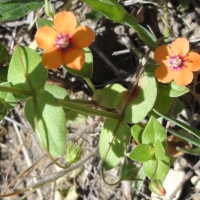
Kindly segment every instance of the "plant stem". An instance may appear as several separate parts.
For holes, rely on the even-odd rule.
[[[93,84],[90,80],[91,79],[85,78],[85,80],[92,91],[93,93],[93,98],[95,102],[98,98],[97,93],[97,92]]]
[[[30,96],[34,96],[33,92],[26,90],[21,89],[12,87],[0,86],[0,91],[4,92],[8,92],[13,94],[17,94]]]
[[[91,108],[76,104],[77,103],[68,102],[64,100],[60,99],[57,99],[59,103],[60,103],[62,107],[67,108],[71,110],[75,111],[79,113],[88,114],[105,117],[116,119],[120,119],[121,117],[122,116],[116,113],[107,112],[107,111],[98,110]]]
[[[168,13],[167,4],[167,0],[163,0],[162,2],[162,6],[164,14],[164,39],[165,37],[164,42],[168,42],[169,40],[168,41],[169,35],[169,27],[168,23],[169,25],[168,21],[169,23],[168,18]]]

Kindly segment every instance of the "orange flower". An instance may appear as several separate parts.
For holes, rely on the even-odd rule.
[[[42,61],[46,69],[53,69],[57,68],[64,63],[69,67],[79,71],[82,68],[85,61],[85,56],[84,52],[82,48],[88,47],[94,39],[95,35],[93,31],[89,27],[85,26],[80,26],[76,27],[77,25],[77,21],[75,16],[72,12],[62,11],[57,14],[54,18],[54,29],[48,26],[44,26],[38,29],[35,35],[35,39],[39,47],[46,50],[42,57]]]
[[[189,43],[187,39],[183,38],[178,38],[171,44],[171,48],[165,45],[159,46],[156,50],[154,54],[154,60],[161,65],[155,70],[155,75],[158,80],[159,81],[163,83],[167,83],[173,80],[177,85],[182,86],[187,85],[192,82],[193,77],[193,73],[191,72],[199,70],[200,66],[200,55],[197,53],[193,52],[189,52]]]

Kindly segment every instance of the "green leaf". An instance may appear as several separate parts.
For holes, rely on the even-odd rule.
[[[156,140],[153,145],[155,148],[155,155],[158,160],[162,160],[164,158],[165,154],[165,150],[161,142],[162,141]]]
[[[178,126],[191,133],[197,137],[200,138],[200,131],[199,131],[196,129],[184,123],[173,118],[168,116],[161,113],[156,110],[153,111],[155,112],[160,116],[172,122]]]
[[[122,92],[118,94],[114,101],[114,106],[116,110],[120,113],[122,113],[125,105],[126,103],[128,91],[126,90],[127,91],[122,91]]]
[[[157,120],[155,117],[151,116],[150,120],[149,120],[147,125],[146,126],[142,135],[142,143],[145,144],[152,144],[156,141],[158,140],[158,141],[162,142],[166,141],[167,137],[167,135],[163,127]]]
[[[0,63],[5,61],[9,61],[10,60],[10,56],[7,50],[3,44],[1,42],[0,45]]]
[[[16,0],[18,1],[12,0],[0,0],[0,22],[1,22],[9,21],[17,19],[26,15],[30,12],[35,10],[41,7],[44,3],[44,1],[42,0]]]
[[[168,172],[170,168],[170,161],[169,157],[165,156],[162,161],[160,160],[153,159],[143,163],[143,167],[146,174],[149,178],[149,179],[153,180],[160,179],[162,181],[163,181],[168,173]]]
[[[134,139],[137,143],[137,144],[141,144],[142,142],[142,136],[143,128],[137,124],[135,124],[135,125],[131,127],[131,132]]]
[[[0,67],[0,84],[2,82],[6,82],[7,81],[8,67],[9,66],[2,66],[4,67]]]
[[[157,43],[157,39],[146,29],[142,26],[140,25],[136,26],[131,26],[137,33],[141,40],[149,47],[153,50],[155,51],[158,46]]]
[[[152,58],[148,58],[148,59],[145,65],[144,66],[144,72],[146,76],[156,76],[154,74],[157,67],[157,63],[156,65],[155,60],[152,60]]]
[[[6,114],[7,110],[16,106],[17,102],[15,98],[12,93],[0,91],[0,120],[3,119]],[[0,86],[12,87],[11,86],[11,84],[7,82],[3,82],[5,83],[1,83]]]
[[[99,99],[97,100],[101,106],[107,107],[108,108],[112,108],[110,109],[114,108],[114,101],[117,95],[121,92],[127,90],[124,87],[119,84],[112,84],[108,85],[101,90],[98,91],[100,91],[98,97]]]
[[[185,103],[184,103],[178,98],[176,98],[174,102],[173,100],[173,112],[170,112],[171,117],[172,116],[176,116],[181,113],[181,112],[185,107]]]
[[[144,180],[145,182],[146,175],[144,171],[143,167],[141,167],[138,173],[138,176],[137,176],[139,180],[140,181],[133,181],[132,184],[132,188],[136,188],[135,189],[131,191],[133,192],[132,195],[132,199],[137,199],[138,196],[137,191],[140,191],[141,187],[142,188]]]
[[[102,18],[103,16],[103,14],[98,12],[94,10],[90,11],[92,12],[86,13],[86,19],[94,20],[98,20]]]
[[[53,21],[42,18],[38,18],[36,21],[36,25],[37,29],[38,29],[44,26],[48,26],[52,28],[53,26]]]
[[[120,174],[120,180],[126,180],[133,181],[138,180],[138,177],[137,176],[140,168],[139,168],[134,164],[130,162],[126,157],[124,160],[124,162],[121,167]]]
[[[93,57],[91,52],[89,48],[85,48],[83,49],[85,53],[85,62],[83,68],[80,70],[75,70],[71,68],[67,67],[64,63],[63,65],[66,69],[69,72],[78,76],[80,76],[86,78],[90,78],[92,77],[93,69]]]
[[[171,116],[176,116],[181,113],[182,110],[184,109],[185,105],[179,98],[171,98],[169,97],[169,101],[168,103],[167,101],[165,106],[164,104],[162,109],[161,101],[162,102],[160,97],[157,98],[159,98],[158,106],[156,102],[153,109],[157,110],[162,113],[170,113]],[[161,116],[157,114],[153,111],[155,110],[150,110],[152,111],[148,114],[151,116],[152,115],[157,118],[158,118]],[[172,100],[171,108],[169,110],[167,109],[168,105],[167,105]],[[163,100],[164,102],[167,98],[168,100],[168,97],[164,100],[163,98]],[[157,95],[159,96],[159,94]],[[161,111],[162,110],[164,111]]]
[[[199,157],[200,153],[200,147],[194,149],[190,149],[186,148],[176,147],[177,151],[179,151],[183,152],[187,154],[194,155],[198,155]]]
[[[33,50],[27,47],[17,47],[12,56],[8,72],[8,82],[12,83],[14,87],[26,90],[32,91],[36,91],[42,88],[44,85],[46,81],[47,77],[47,71],[43,66],[41,62],[41,57]]]
[[[8,92],[5,92],[1,91],[0,94],[0,99],[4,99],[5,100],[7,96]],[[11,84],[7,82],[3,82],[5,83],[1,83],[0,85],[3,86],[11,87]]]
[[[0,120],[2,120],[5,116],[7,112],[7,107],[6,102],[2,99],[0,97]]]
[[[25,108],[25,114],[27,119],[36,133],[38,139],[41,145],[44,143],[47,149],[52,155],[60,157],[63,155],[66,147],[66,121],[64,112],[60,105],[57,101],[53,96],[53,95],[46,91],[42,91],[44,92],[39,93],[33,98],[29,99],[26,103]]]
[[[191,1],[189,0],[179,0],[179,4],[180,3],[178,7],[177,8],[178,11],[183,12],[189,8],[189,5]]]
[[[86,3],[90,6],[92,7],[92,9],[102,13],[108,18],[113,21],[130,26],[132,28],[136,31],[138,35],[146,45],[150,47],[154,50],[157,48],[156,38],[147,30],[138,24],[138,20],[128,13],[123,6],[119,4],[116,0],[95,0],[97,1],[91,0],[81,0]]]
[[[4,66],[6,61],[10,61],[10,56],[7,50],[4,45],[0,43],[0,84],[1,82],[5,82],[7,81],[7,77],[8,67],[6,66]]]
[[[51,18],[54,18],[55,14],[55,10],[54,6],[49,2],[51,1],[45,0],[44,11],[47,16]]]
[[[48,84],[45,84],[44,89],[53,95],[55,98],[60,99],[64,99],[69,101],[70,99],[68,94],[66,90],[63,88],[56,85],[50,84],[46,83]]]
[[[72,124],[77,124],[82,122],[86,120],[88,116],[87,114],[84,114],[73,111],[68,111],[70,112],[67,112],[65,116],[66,116],[67,121]]]
[[[190,142],[190,143],[195,145],[199,147],[200,147],[200,142],[198,138],[195,138],[189,134],[184,132],[183,129],[179,131],[171,130],[173,129],[168,129],[169,132],[174,135],[186,141]]]
[[[138,162],[145,162],[149,160],[153,157],[155,152],[154,148],[150,145],[146,144],[140,144],[137,146],[130,152],[129,157],[130,158],[133,160],[137,161]]]
[[[128,105],[126,110],[125,111],[124,120],[129,123],[137,123],[144,119],[152,108],[155,102],[157,94],[157,88],[155,78],[153,77],[144,76],[140,81],[139,84],[138,94],[136,94],[136,98],[130,103]]]
[[[70,98],[66,90],[63,88],[56,85],[50,84],[46,83],[48,84],[45,84],[44,89],[50,93],[57,99],[62,99],[68,101],[70,101]],[[64,108],[64,112],[66,113],[69,112],[69,109]]]
[[[178,97],[190,91],[189,90],[188,88],[184,86],[180,86],[176,85],[174,81],[173,81],[167,85],[167,87],[169,91],[169,96],[172,97]]]
[[[154,107],[154,109],[155,109],[161,112],[166,113],[168,112],[172,104],[173,98],[172,99],[169,95],[169,91],[167,87],[166,86],[159,83],[157,84],[158,92],[156,100]]]
[[[90,6],[93,8],[91,9],[98,11],[102,13],[108,18],[114,21],[119,23],[126,24],[126,21],[129,20],[131,20],[126,18],[131,18],[132,23],[133,25],[137,25],[138,24],[138,20],[130,15],[123,7],[123,6],[119,4],[116,0],[109,0],[103,1],[99,0],[93,1],[95,0],[81,0],[86,3]]]
[[[128,125],[122,121],[117,128],[118,120],[107,118],[104,124],[103,128],[101,132],[99,144],[100,156],[104,163],[105,170],[109,170],[113,168],[120,163],[121,159],[123,158],[130,140],[131,134],[130,129]]]
[[[110,5],[117,6],[116,0],[101,0],[99,1]]]

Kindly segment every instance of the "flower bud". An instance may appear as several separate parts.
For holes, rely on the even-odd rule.
[[[76,147],[75,148],[74,141],[72,141],[68,147],[67,149],[66,160],[67,162],[71,164],[76,162],[79,161],[79,160],[81,156],[83,151],[82,150],[82,144],[84,143],[82,143]]]
[[[52,18],[54,18],[55,14],[55,10],[51,3],[47,0],[45,0],[45,4],[44,7],[45,5],[44,10],[46,15]]]
[[[156,180],[152,180],[149,186],[149,189],[156,194],[161,196],[165,196],[166,192],[162,184],[162,181],[157,179]]]

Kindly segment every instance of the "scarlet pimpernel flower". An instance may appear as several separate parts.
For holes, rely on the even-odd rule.
[[[173,80],[177,85],[182,86],[187,85],[192,82],[193,78],[193,71],[196,71],[200,69],[200,55],[197,53],[193,52],[189,52],[189,43],[187,39],[183,38],[177,38],[171,45],[170,47],[163,45],[160,46],[156,49],[154,54],[154,58],[159,65],[155,72],[155,75],[159,82],[166,83],[167,83]]]
[[[64,63],[69,67],[78,70],[82,69],[85,61],[85,56],[84,52],[82,48],[88,47],[92,42],[94,40],[95,36],[94,32],[87,26],[83,25],[77,27],[77,21],[75,16],[72,12],[62,11],[55,15],[54,20],[54,28],[48,27],[49,26],[44,26],[38,29],[35,35],[36,42],[40,48],[45,50],[42,56],[42,61],[46,69],[55,69]]]

